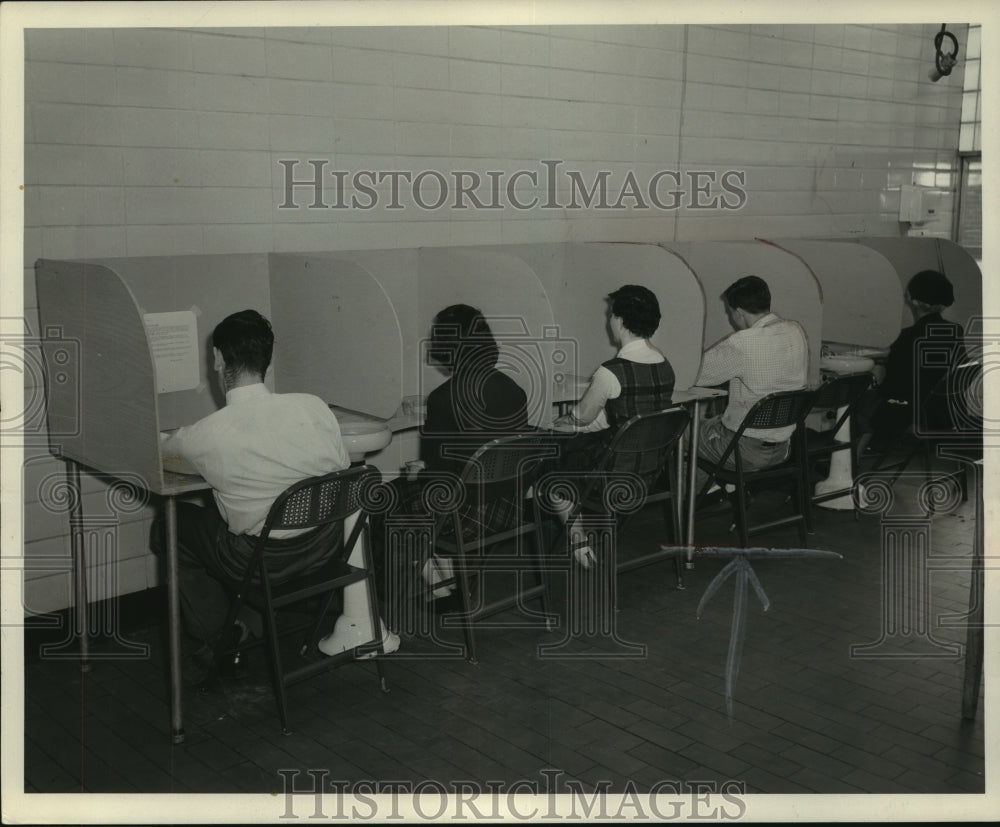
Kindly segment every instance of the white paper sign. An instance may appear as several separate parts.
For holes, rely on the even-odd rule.
[[[181,391],[195,388],[200,384],[199,353],[196,316],[192,310],[159,313],[148,313],[143,316],[154,360],[158,393]]]

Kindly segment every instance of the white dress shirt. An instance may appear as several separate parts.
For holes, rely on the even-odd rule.
[[[307,394],[274,394],[262,382],[232,389],[226,395],[226,406],[190,426],[180,428],[161,443],[161,454],[178,453],[212,486],[217,507],[232,533],[258,535],[274,500],[289,486],[304,479],[348,468],[350,462],[335,415],[320,398]],[[271,536],[277,538],[293,536],[301,531],[274,531]]]
[[[696,385],[711,386],[728,382],[728,403],[722,418],[723,424],[732,431],[737,431],[746,415],[755,403],[765,396],[776,392],[801,389],[806,386],[808,371],[808,342],[802,327],[796,322],[783,319],[769,312],[748,328],[736,331],[704,352]],[[788,439],[794,431],[793,427],[770,429],[746,429],[744,435],[767,441],[782,442]]]

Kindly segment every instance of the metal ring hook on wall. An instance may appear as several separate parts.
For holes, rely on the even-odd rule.
[[[942,24],[941,30],[936,35],[934,39],[934,43],[936,51],[935,64],[938,72],[941,76],[945,76],[949,75],[956,64],[959,47],[956,37],[945,29],[947,24]],[[945,38],[950,39],[953,49],[951,53],[946,53],[942,51],[942,44]]]

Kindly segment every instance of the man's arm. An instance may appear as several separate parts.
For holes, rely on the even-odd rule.
[[[722,384],[740,375],[744,362],[744,357],[742,351],[732,343],[730,336],[707,350],[703,354],[701,367],[695,385],[708,387]]]
[[[163,466],[165,470],[183,474],[200,474],[199,470],[185,457],[185,428],[179,428],[173,432],[160,432],[160,453]]]

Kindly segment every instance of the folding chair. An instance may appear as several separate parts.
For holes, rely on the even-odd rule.
[[[807,489],[808,479],[804,421],[812,407],[816,391],[807,389],[772,394],[761,399],[751,408],[717,462],[700,456],[697,461],[700,468],[710,474],[700,493],[705,494],[714,479],[721,485],[728,483],[735,486],[735,492],[730,498],[734,509],[735,523],[742,548],[748,546],[750,535],[776,527],[793,524],[797,525],[801,544],[805,546],[807,532],[811,530],[810,499]],[[752,471],[745,471],[739,444],[746,428],[768,429],[794,426],[790,456],[783,462],[765,469]],[[794,511],[793,515],[750,526],[747,521],[746,487],[752,483],[788,480],[794,485],[793,503]],[[724,467],[731,456],[734,468]]]
[[[668,535],[675,544],[679,542],[680,520],[680,500],[670,483],[670,469],[677,444],[689,424],[690,416],[685,408],[677,407],[632,417],[620,427],[591,472],[586,473],[583,487],[555,543],[556,548],[577,518],[588,513],[606,513],[615,507],[614,498],[604,497],[608,485],[618,476],[622,479],[640,483],[644,488],[642,503],[637,503],[625,492],[627,509],[615,513],[616,531],[620,532],[629,518],[643,506],[661,501]],[[678,587],[681,583],[681,558],[658,551],[616,563],[618,573],[643,567],[660,561],[669,556],[673,558]],[[572,476],[574,472],[553,472],[559,476]]]
[[[419,595],[450,586],[458,589],[462,612],[444,617],[445,625],[462,625],[467,659],[474,663],[478,661],[474,625],[505,610],[539,600],[542,618],[548,623],[548,580],[540,559],[541,517],[536,497],[526,497],[544,461],[554,457],[557,449],[550,437],[533,433],[494,439],[482,445],[467,459],[459,478],[465,498],[452,498],[452,506],[436,520],[428,553],[452,561],[453,575],[420,586]],[[485,572],[491,568],[517,573],[517,589],[512,593],[485,604]],[[518,543],[514,554],[502,555],[487,551],[510,540]],[[475,603],[472,596],[470,570],[479,572]],[[535,576],[535,585],[526,588],[521,579],[529,570]],[[534,552],[523,555],[521,543],[529,539]],[[426,559],[418,560],[422,568]]]
[[[831,428],[822,432],[807,431],[806,438],[807,472],[807,483],[812,503],[819,503],[851,494],[857,473],[857,457],[860,432],[856,425],[854,414],[854,405],[871,384],[873,376],[870,372],[838,376],[825,383],[817,390],[812,410],[842,411]],[[812,473],[817,460],[826,458],[832,461],[833,455],[842,451],[849,451],[851,485],[846,488],[830,491],[815,496]],[[849,430],[848,441],[837,441],[836,436],[847,422]]]
[[[275,501],[270,509],[238,591],[233,599],[223,635],[232,629],[241,606],[245,604],[261,612],[264,625],[264,640],[271,668],[273,688],[283,729],[288,734],[287,686],[360,656],[382,653],[382,628],[375,592],[369,540],[369,514],[366,504],[371,501],[369,488],[381,482],[381,473],[373,466],[359,466],[304,480],[289,487]],[[350,534],[342,543],[334,543],[329,550],[329,557],[319,569],[284,581],[276,581],[267,571],[265,546],[271,531],[315,528],[343,521],[354,513],[358,515]],[[337,590],[360,581],[366,584],[373,639],[335,657],[322,655],[316,650],[320,629]],[[320,605],[314,621],[278,631],[277,610],[318,597]],[[298,653],[306,662],[294,668],[286,668],[280,648],[280,639],[305,628],[311,630],[304,638]],[[348,563],[355,546],[362,537],[363,563],[358,568]],[[387,691],[380,661],[376,658],[375,665],[381,689]],[[221,641],[215,646],[220,655],[225,651]]]
[[[963,502],[968,499],[967,464],[961,458],[972,460],[983,456],[982,362],[972,360],[952,367],[936,383],[916,411],[916,422],[900,438],[909,445],[902,461],[884,467],[885,456],[879,458],[871,470],[895,471],[889,484],[894,483],[919,454],[926,482],[936,478],[933,468],[933,459],[943,456],[956,460],[958,468],[938,476],[942,479],[957,478]]]

